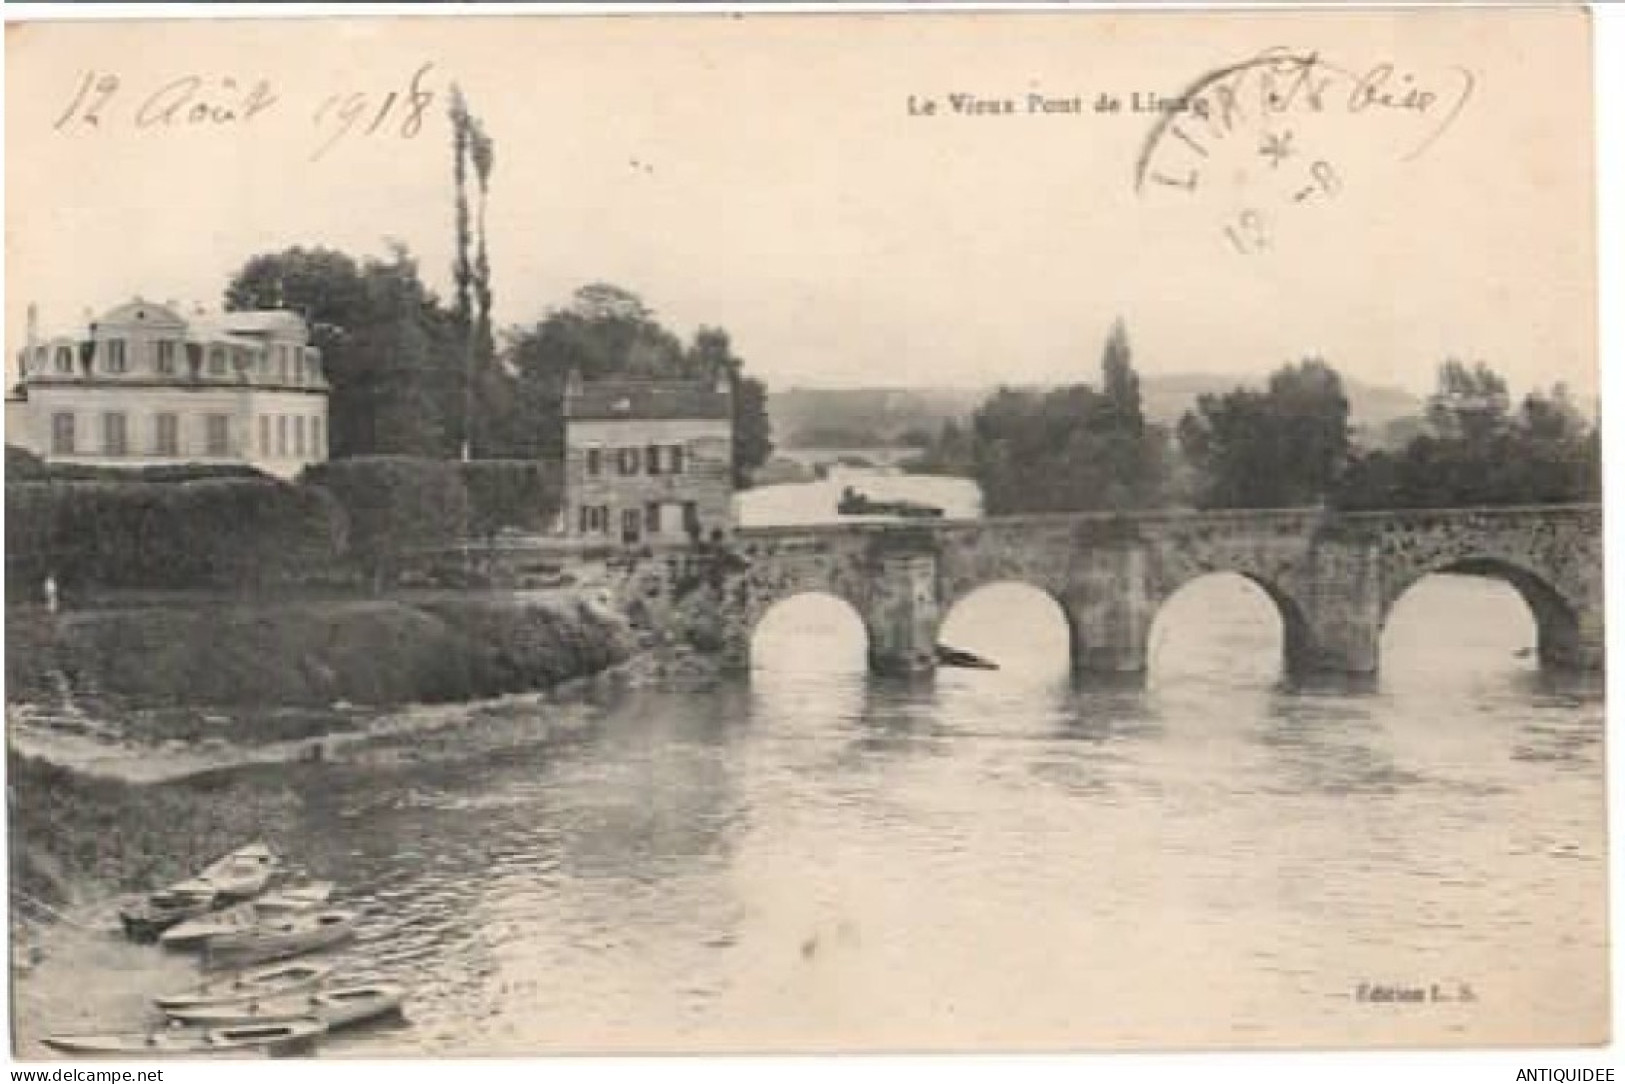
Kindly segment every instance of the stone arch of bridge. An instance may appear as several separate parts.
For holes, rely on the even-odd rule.
[[[1284,664],[1290,674],[1313,669],[1319,653],[1318,640],[1307,609],[1294,591],[1280,579],[1246,567],[1226,567],[1220,563],[1183,570],[1182,575],[1156,585],[1146,626],[1148,642],[1159,617],[1173,597],[1200,581],[1217,575],[1237,575],[1259,589],[1273,604],[1281,623]]]
[[[1558,584],[1559,577],[1533,567],[1527,559],[1503,554],[1470,551],[1462,554],[1441,556],[1432,561],[1407,565],[1385,581],[1378,631],[1380,635],[1399,600],[1422,579],[1436,573],[1452,573],[1497,579],[1512,586],[1522,598],[1534,619],[1537,631],[1537,652],[1543,665],[1561,667],[1573,666],[1580,653],[1580,616],[1583,603]]]
[[[941,597],[938,619],[938,630],[945,628],[954,612],[960,605],[978,593],[991,588],[1012,587],[1027,588],[1048,600],[1064,621],[1067,631],[1068,658],[1075,667],[1079,655],[1080,631],[1077,616],[1065,589],[1045,582],[1042,577],[1027,577],[996,574],[984,579],[966,580],[948,585]]]
[[[752,593],[738,623],[738,640],[728,652],[740,666],[749,667],[757,631],[771,612],[794,601],[812,598],[832,599],[844,605],[857,620],[864,633],[866,655],[876,641],[867,600],[833,583],[784,584],[774,591]]]

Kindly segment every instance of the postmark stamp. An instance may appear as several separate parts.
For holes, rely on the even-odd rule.
[[[1405,164],[1421,158],[1448,133],[1472,101],[1479,78],[1465,66],[1430,72],[1384,59],[1363,66],[1339,64],[1317,51],[1280,46],[1204,73],[1178,93],[1150,103],[1157,117],[1142,144],[1134,166],[1133,186],[1142,198],[1212,199],[1222,207],[1219,231],[1223,243],[1240,255],[1258,254],[1271,248],[1278,228],[1297,211],[1338,198],[1352,179],[1344,160],[1349,138],[1378,143],[1392,160]]]

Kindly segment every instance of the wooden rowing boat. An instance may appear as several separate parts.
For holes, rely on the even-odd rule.
[[[137,904],[119,909],[120,919],[127,937],[138,942],[150,942],[159,938],[164,931],[184,921],[207,913],[225,904],[247,899],[262,893],[281,866],[280,859],[270,847],[261,842],[238,849],[212,863],[193,877],[152,893]]]
[[[207,866],[194,881],[212,887],[222,901],[242,900],[254,897],[264,891],[272,878],[279,871],[281,860],[267,844],[255,843],[238,849]]]
[[[334,970],[332,965],[309,963],[291,963],[271,966],[213,979],[183,992],[154,998],[154,1004],[166,1013],[239,1002],[250,999],[281,997],[314,989],[328,979]]]
[[[202,947],[211,938],[248,929],[277,918],[312,911],[324,905],[333,890],[333,882],[316,882],[311,884],[278,889],[252,900],[180,922],[160,934],[157,940],[166,947],[178,949]]]
[[[199,885],[194,888],[177,886],[152,893],[136,904],[119,908],[119,917],[125,933],[130,940],[142,943],[149,943],[157,939],[164,931],[182,922],[207,913],[215,906],[217,895],[209,886]]]
[[[282,917],[209,938],[204,944],[205,963],[211,966],[230,966],[286,958],[333,945],[353,935],[359,916],[354,912],[332,909]]]
[[[229,1004],[171,1011],[170,1016],[187,1024],[219,1026],[309,1018],[318,1019],[329,1031],[402,1011],[406,990],[395,984],[367,984],[331,987],[298,994],[265,999],[250,999]]]
[[[266,1051],[313,1040],[326,1031],[325,1025],[314,1018],[257,1022],[217,1027],[171,1027],[139,1032],[51,1036],[41,1040],[45,1045],[62,1053],[127,1057],[156,1056],[167,1057],[216,1054],[258,1050]]]

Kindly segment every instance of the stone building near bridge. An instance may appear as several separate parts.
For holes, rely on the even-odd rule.
[[[716,380],[583,380],[573,372],[567,383],[564,404],[565,532],[583,544],[640,545],[678,542],[733,529],[733,433],[731,384],[725,373]]]

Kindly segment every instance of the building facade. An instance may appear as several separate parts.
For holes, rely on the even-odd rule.
[[[567,384],[564,408],[565,448],[564,531],[581,542],[626,545],[672,543],[733,528],[732,454],[733,437],[731,388],[726,376],[716,382],[623,380],[584,382],[573,374]]]
[[[279,477],[292,477],[309,464],[327,459],[329,387],[302,317],[279,310],[184,316],[174,307],[137,298],[110,310],[76,331],[42,338],[31,310],[27,343],[19,358],[20,385],[7,410],[7,438],[50,461],[132,467],[185,463],[245,464]]]

